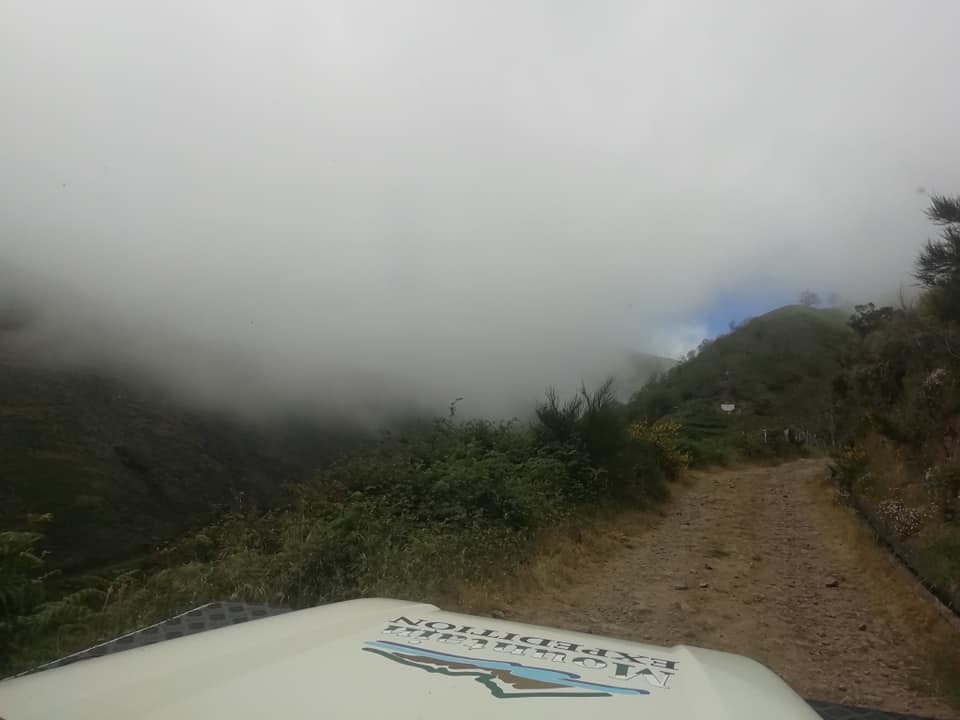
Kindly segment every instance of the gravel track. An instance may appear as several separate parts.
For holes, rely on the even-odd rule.
[[[675,492],[663,518],[644,527],[610,529],[621,534],[621,550],[577,574],[576,582],[544,587],[513,602],[506,614],[519,620],[667,645],[683,643],[748,655],[774,669],[804,697],[940,718],[960,718],[948,703],[920,689],[930,640],[952,633],[960,641],[957,626],[941,614],[910,578],[872,539],[847,507],[834,506],[823,460],[804,460],[772,467],[696,472]]]

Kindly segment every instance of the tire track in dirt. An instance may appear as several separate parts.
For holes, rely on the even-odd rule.
[[[824,461],[804,460],[773,467],[693,473],[684,487],[678,488],[661,521],[625,537],[623,551],[579,574],[575,583],[546,587],[515,600],[506,614],[513,619],[667,645],[683,643],[744,654],[770,666],[804,697],[941,718],[960,718],[943,700],[917,689],[916,678],[924,672],[925,644],[948,633],[960,634],[916,589],[909,576],[876,545],[848,509],[832,505]]]

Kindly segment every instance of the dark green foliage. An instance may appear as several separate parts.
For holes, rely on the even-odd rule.
[[[44,581],[49,578],[44,562],[44,552],[40,549],[43,536],[39,531],[0,531],[0,667],[8,659],[10,654],[20,647],[31,616],[44,600],[45,594]],[[28,525],[38,526],[51,520],[49,515],[28,517]]]
[[[865,432],[876,432],[894,442],[919,450],[955,412],[960,411],[960,388],[956,379],[959,356],[953,347],[960,347],[960,333],[929,310],[923,297],[916,309],[892,310],[882,316],[874,312],[869,331],[858,333],[861,339],[848,347],[844,361],[844,371],[833,380],[832,389],[837,408],[842,441],[854,440]],[[869,310],[854,316],[851,324],[871,315]]]
[[[868,463],[866,454],[852,443],[847,443],[833,452],[833,461],[830,466],[831,478],[839,487],[846,491],[851,490],[854,486],[868,472]]]
[[[539,424],[534,428],[537,438],[545,444],[558,444],[571,442],[575,440],[577,433],[577,426],[582,416],[584,403],[584,398],[580,395],[576,395],[565,401],[561,400],[555,388],[548,388],[545,401],[537,406],[536,413]]]
[[[673,475],[659,447],[630,435],[625,416],[607,383],[566,403],[550,392],[532,428],[509,423],[437,421],[425,430],[400,436],[391,435],[324,468],[296,486],[289,504],[270,510],[240,509],[223,514],[217,522],[172,542],[135,564],[104,569],[95,575],[44,580],[39,567],[28,567],[10,586],[42,590],[34,600],[13,610],[19,640],[0,661],[0,670],[15,670],[73,651],[201,603],[217,599],[242,599],[297,607],[364,596],[387,596],[435,600],[455,593],[459,582],[495,579],[517,567],[537,531],[612,502],[650,503],[666,496],[667,480]],[[38,536],[17,540],[31,548]]]
[[[555,449],[565,447],[582,453],[578,470],[574,475],[577,483],[576,498],[584,501],[594,497],[607,496],[637,500],[644,498],[660,499],[666,492],[665,480],[673,478],[670,463],[660,456],[657,448],[630,434],[626,409],[614,399],[612,380],[608,379],[591,393],[582,387],[579,395],[562,403],[554,390],[548,390],[546,402],[537,407],[538,422],[534,428],[534,435],[544,447]]]
[[[345,426],[332,428],[291,421],[256,427],[227,417],[183,409],[153,392],[88,371],[42,368],[3,351],[0,339],[0,527],[26,529],[23,519],[28,513],[52,512],[54,519],[45,529],[45,547],[51,551],[50,563],[63,569],[76,570],[153,552],[157,545],[203,525],[225,511],[247,506],[268,507],[282,501],[285,484],[302,480],[320,463],[358,445],[364,434]]]
[[[926,213],[932,222],[942,227],[939,240],[928,240],[917,259],[914,275],[926,287],[942,287],[954,285],[960,274],[960,197],[949,197],[938,195],[931,197],[931,204]]]
[[[927,305],[936,317],[954,322],[960,319],[960,196],[952,197],[938,195],[931,197],[931,204],[927,211],[927,215],[932,222],[940,227],[940,237],[936,240],[928,240],[916,261],[914,275],[923,286],[931,290],[927,299]]]
[[[735,330],[704,346],[696,356],[673,369],[635,395],[627,408],[631,418],[651,422],[663,419],[678,421],[683,426],[684,445],[694,464],[723,464],[738,458],[768,459],[797,456],[801,450],[793,443],[783,440],[784,429],[802,430],[817,437],[818,444],[829,442],[833,401],[829,379],[841,374],[840,359],[851,335],[842,312],[790,305],[736,326]],[[729,415],[719,409],[722,403],[734,403],[737,409]],[[766,442],[761,431],[768,430]]]
[[[850,387],[848,376],[842,374],[835,377],[832,382],[832,391],[834,398],[842,401],[847,397]]]
[[[681,402],[692,398],[692,392],[689,398],[683,397],[686,393],[684,389],[672,387],[668,376],[663,376],[653,381],[634,398],[632,405],[633,411],[640,417],[650,422],[654,422],[671,414],[674,410],[678,410]]]
[[[618,403],[615,402],[612,391],[612,381],[608,380],[593,392],[589,394],[584,387],[581,392],[584,402],[583,411],[577,427],[579,440],[594,466],[607,466],[613,474],[618,471],[624,449],[631,441],[627,428],[626,420]]]
[[[940,538],[929,545],[925,554],[927,575],[940,587],[955,587],[960,579],[960,537],[955,536]]]
[[[938,285],[930,287],[922,298],[923,309],[936,318],[954,323],[960,320],[960,279],[954,278],[945,281]]]
[[[734,459],[735,452],[728,442],[713,438],[696,439],[686,436],[681,438],[680,449],[689,455],[691,465],[697,467],[726,466]]]
[[[956,523],[960,498],[960,467],[956,454],[960,413],[960,331],[955,324],[960,310],[960,198],[934,197],[927,216],[944,228],[939,241],[927,243],[917,259],[916,276],[927,289],[913,307],[877,308],[871,304],[858,306],[849,324],[857,331],[857,339],[849,344],[843,360],[843,372],[832,382],[840,449],[835,454],[833,469],[839,492],[862,511],[914,569],[943,596],[960,606],[960,529]]]

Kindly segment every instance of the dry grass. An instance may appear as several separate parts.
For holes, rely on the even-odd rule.
[[[953,706],[960,709],[960,652],[954,639],[940,639],[929,650],[926,671],[923,676],[916,679],[916,687],[922,691],[943,697]]]
[[[517,604],[547,594],[562,594],[564,589],[581,582],[584,572],[589,569],[595,571],[598,565],[606,562],[634,544],[644,531],[663,518],[663,508],[656,511],[627,510],[598,512],[586,523],[582,520],[573,520],[561,526],[542,531],[534,540],[528,560],[509,573],[491,581],[465,583],[456,588],[453,595],[440,601],[447,607],[474,614],[508,616]]]
[[[521,604],[528,605],[544,595],[552,595],[561,598],[571,586],[581,584],[586,573],[596,573],[598,566],[611,561],[643,539],[644,534],[671,512],[671,507],[700,474],[710,474],[706,469],[685,472],[675,481],[671,498],[651,509],[600,509],[588,517],[575,518],[562,525],[541,531],[532,543],[528,561],[498,578],[459,585],[451,594],[438,600],[444,607],[470,613],[511,615],[511,609]],[[725,548],[717,547],[718,557],[727,554]]]
[[[923,667],[915,668],[911,684],[925,694],[942,697],[960,709],[960,620],[927,591],[906,567],[885,550],[880,550],[873,533],[851,508],[839,506],[833,503],[833,487],[829,480],[824,480],[820,511],[831,520],[834,536],[833,541],[853,553],[857,564],[868,574],[877,593],[888,599],[884,611],[887,618],[876,618],[875,622],[882,623],[888,618],[910,616],[916,633],[908,640],[916,657],[923,658]],[[891,477],[877,479],[885,485],[896,486],[904,468],[891,465]]]
[[[904,458],[903,451],[894,446],[890,441],[878,436],[870,436],[863,441],[863,448],[870,459],[870,474],[861,487],[856,488],[861,492],[865,491],[867,496],[883,499],[896,498],[912,505],[920,505],[928,500],[923,484],[917,481],[918,469],[910,467]]]

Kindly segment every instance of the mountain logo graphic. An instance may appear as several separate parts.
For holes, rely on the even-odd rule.
[[[607,697],[615,695],[648,695],[647,690],[594,683],[583,680],[580,675],[570,672],[529,666],[513,662],[484,659],[450,654],[398,643],[383,641],[370,641],[365,643],[364,651],[376,654],[403,665],[442,675],[456,677],[470,677],[488,689],[495,698],[502,699],[548,697]]]

